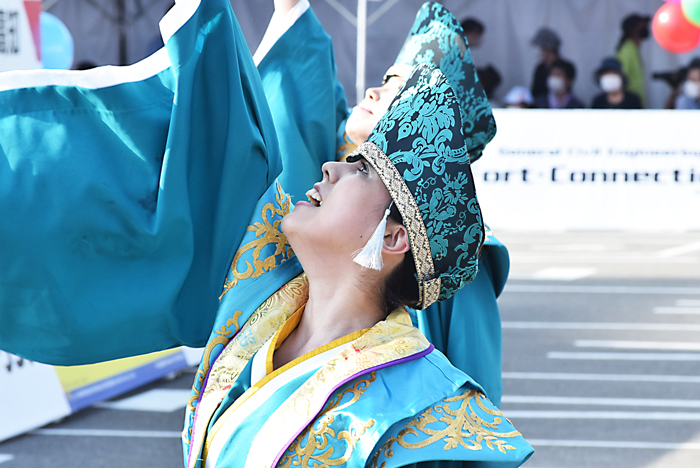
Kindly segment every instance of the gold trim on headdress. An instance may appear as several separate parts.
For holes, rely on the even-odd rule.
[[[348,158],[360,154],[373,166],[385,185],[401,214],[408,232],[418,278],[420,308],[426,308],[438,300],[440,293],[441,282],[440,278],[435,278],[435,269],[432,257],[428,235],[422,216],[415,199],[396,167],[385,153],[373,143],[365,142],[349,155]]]

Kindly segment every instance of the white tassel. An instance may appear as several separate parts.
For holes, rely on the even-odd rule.
[[[379,271],[382,269],[383,265],[382,251],[383,245],[383,240],[386,229],[387,219],[390,213],[390,209],[387,209],[382,219],[365,246],[361,249],[355,252],[353,260],[357,263],[365,268],[373,269]]]

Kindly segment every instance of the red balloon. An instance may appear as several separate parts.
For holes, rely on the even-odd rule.
[[[654,37],[661,47],[673,53],[682,53],[694,50],[700,43],[700,29],[692,24],[686,19],[684,14],[680,5],[668,2],[661,6],[654,16],[652,23],[652,32]]]

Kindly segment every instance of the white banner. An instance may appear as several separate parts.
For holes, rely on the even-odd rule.
[[[0,71],[17,70],[41,68],[40,37],[40,27],[39,18],[42,6],[41,0],[0,0]]]
[[[0,406],[0,442],[71,414],[71,409],[66,399],[65,393],[53,367],[48,365],[37,363],[23,359],[0,350],[0,395],[4,404]]]
[[[179,348],[160,352],[89,365],[66,367],[45,365],[27,360],[0,350],[0,399],[7,404],[0,406],[0,442],[50,423],[96,403],[119,396],[169,374],[199,363],[204,349]]]
[[[493,230],[538,230],[542,231],[581,230],[681,231],[700,230],[700,111],[628,111],[495,109],[498,134],[487,147],[482,158],[472,166],[485,221]]]

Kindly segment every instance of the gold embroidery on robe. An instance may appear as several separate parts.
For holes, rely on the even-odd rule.
[[[461,447],[473,451],[483,450],[482,443],[492,450],[496,449],[503,453],[516,449],[502,439],[517,437],[521,435],[518,431],[504,432],[495,432],[505,418],[500,411],[488,407],[482,400],[483,394],[476,390],[471,390],[461,395],[445,399],[436,405],[429,408],[412,420],[398,433],[397,437],[391,437],[386,442],[373,456],[370,467],[375,468],[383,468],[387,463],[378,464],[378,460],[383,451],[386,458],[391,458],[395,455],[392,449],[394,442],[405,449],[419,449],[440,441],[445,443],[444,450],[449,450]],[[486,413],[494,417],[492,422],[487,421],[477,414],[473,406],[475,404]],[[429,437],[419,442],[410,442],[405,439],[408,435],[418,438],[420,433]],[[430,428],[432,424],[441,422],[448,426],[440,429]],[[450,409],[450,403],[460,401],[460,406],[457,410]]]
[[[366,430],[374,425],[375,421],[370,418],[367,422],[358,421],[350,425],[349,429],[341,431],[336,435],[335,431],[329,427],[334,421],[335,417],[334,412],[351,406],[362,396],[376,378],[376,372],[371,372],[367,379],[358,381],[353,387],[347,389],[328,402],[327,406],[322,412],[295,440],[289,447],[278,464],[278,468],[300,467],[305,468],[338,466],[347,462],[353,453],[360,436],[364,434]],[[347,447],[344,453],[338,458],[331,458],[334,454],[334,447],[330,440],[345,441]],[[340,403],[347,394],[352,394],[352,398],[341,406]],[[306,444],[302,446],[303,439],[306,439]]]
[[[264,302],[251,317],[235,338],[236,342],[226,347],[212,367],[207,383],[204,395],[225,389],[234,383],[240,373],[258,349],[281,327],[284,322],[308,300],[308,282],[304,273],[288,283]]]
[[[343,137],[344,143],[337,148],[336,152],[337,160],[341,162],[345,162],[348,155],[354,151],[358,146],[350,140],[346,132],[344,132]]]
[[[191,428],[183,433],[183,437],[190,445],[190,451],[200,452],[205,438],[207,426],[214,412],[232,384],[234,383],[249,360],[291,315],[308,300],[308,281],[305,274],[301,274],[282,287],[257,308],[230,344],[231,338],[235,333],[226,327],[239,319],[240,313],[236,313],[233,319],[227,321],[226,326],[216,331],[219,336],[211,340],[204,353],[210,355],[216,343],[223,344],[225,348],[211,367],[206,387],[197,407],[197,416]],[[208,361],[203,361],[201,379],[203,380],[209,368]],[[188,406],[188,417],[196,408]],[[192,464],[197,460],[192,459]]]
[[[259,277],[266,271],[270,271],[278,266],[277,255],[283,255],[280,264],[292,257],[293,252],[286,238],[279,228],[282,218],[291,212],[291,197],[283,191],[281,185],[276,183],[277,194],[275,196],[276,205],[272,202],[265,204],[261,213],[262,222],[256,222],[247,227],[247,231],[255,232],[256,238],[243,246],[237,251],[232,262],[231,270],[233,279],[224,283],[224,290],[219,299],[220,299],[241,280]],[[262,249],[269,245],[275,245],[275,251],[266,258],[261,260]],[[241,261],[241,257],[252,249],[253,265],[247,260]],[[239,271],[239,262],[245,267],[244,271]]]
[[[272,465],[273,459],[282,449],[286,449],[290,440],[296,433],[297,428],[304,427],[322,410],[326,403],[325,398],[344,380],[361,374],[371,368],[414,355],[427,349],[430,344],[417,328],[412,327],[409,313],[404,309],[397,309],[388,316],[386,320],[377,323],[361,337],[351,343],[323,366],[305,382],[274,412],[262,427],[251,445],[246,463],[246,468],[266,468]]]
[[[190,411],[195,411],[195,403],[199,398],[200,390],[210,366],[211,354],[216,346],[221,345],[225,345],[230,339],[234,335],[239,331],[240,325],[238,322],[242,311],[236,311],[233,317],[228,320],[221,328],[215,331],[216,336],[208,342],[202,357],[202,367],[198,369],[192,389],[193,392],[188,402],[188,407]],[[189,432],[187,439],[189,443]]]

